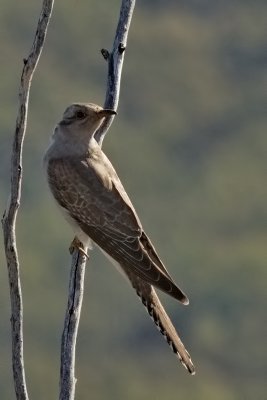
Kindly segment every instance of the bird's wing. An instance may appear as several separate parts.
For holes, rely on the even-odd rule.
[[[95,158],[82,159],[76,158],[63,158],[50,160],[47,167],[48,179],[53,195],[62,207],[66,209],[70,216],[89,237],[121,266],[126,273],[128,269],[141,278],[187,305],[188,301],[186,296],[175,284],[161,261],[157,255],[153,246],[143,231],[140,221],[114,169],[106,157],[103,158],[101,152],[101,159]]]
[[[183,344],[176,330],[167,314],[156,293],[153,287],[148,283],[142,280],[137,276],[133,274],[128,271],[128,277],[131,282],[133,287],[143,303],[152,319],[161,333],[165,338],[167,342],[173,351],[178,357],[181,362],[186,369],[193,375],[195,374],[195,368],[192,362],[190,355]]]

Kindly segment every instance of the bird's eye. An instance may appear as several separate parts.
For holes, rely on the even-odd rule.
[[[76,117],[79,119],[81,119],[85,118],[86,115],[85,112],[81,111],[77,111],[76,113]]]

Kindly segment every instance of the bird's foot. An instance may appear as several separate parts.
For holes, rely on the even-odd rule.
[[[83,254],[88,260],[89,258],[89,256],[84,249],[83,243],[75,236],[73,240],[70,245],[69,250],[70,254],[72,255],[75,250],[77,250]]]

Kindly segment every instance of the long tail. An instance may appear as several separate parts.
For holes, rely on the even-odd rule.
[[[182,342],[179,336],[170,319],[164,309],[152,285],[148,284],[137,276],[133,274],[131,274],[127,270],[127,274],[137,294],[140,298],[143,304],[159,330],[166,340],[169,345],[173,351],[178,357],[183,366],[188,370],[190,374],[195,375],[195,368],[193,364],[190,356],[188,352]]]

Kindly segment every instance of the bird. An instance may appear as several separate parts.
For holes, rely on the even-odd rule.
[[[74,103],[66,108],[62,118],[55,128],[43,160],[49,187],[64,216],[74,229],[75,237],[71,245],[83,251],[95,243],[128,280],[131,284],[159,330],[173,351],[190,374],[195,375],[195,368],[190,356],[160,301],[155,288],[166,293],[185,305],[189,303],[188,297],[175,283],[157,253],[151,241],[144,231],[143,227],[134,207],[109,159],[102,150],[95,137],[96,132],[106,118],[116,115],[116,110],[107,109],[92,103]]]

